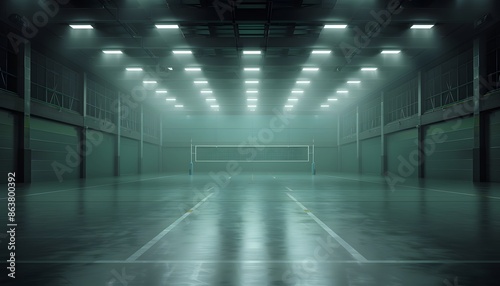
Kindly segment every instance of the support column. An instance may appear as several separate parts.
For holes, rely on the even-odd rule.
[[[18,88],[20,97],[24,100],[22,115],[21,113],[19,117],[17,137],[18,143],[17,169],[16,173],[20,182],[27,183],[31,183],[31,168],[32,170],[31,162],[32,158],[31,141],[31,136],[30,132],[31,126],[31,104],[30,106],[31,98],[31,43],[24,43],[21,47],[18,57]]]
[[[486,168],[487,160],[485,152],[486,142],[486,131],[485,116],[481,112],[481,98],[484,91],[481,87],[481,79],[486,77],[486,63],[485,42],[483,38],[485,36],[480,36],[474,40],[473,45],[473,96],[474,110],[473,114],[474,126],[474,136],[473,159],[473,182],[484,182],[487,178],[487,172]]]
[[[358,168],[357,173],[360,174],[362,173],[361,162],[360,146],[359,133],[360,128],[359,115],[359,106],[356,106],[356,150],[357,170]]]
[[[387,169],[386,146],[385,137],[386,139],[385,132],[385,125],[384,96],[384,92],[381,92],[381,106],[380,104],[381,112],[381,125],[380,123],[381,129],[380,127],[381,132],[380,137],[381,135],[381,156],[380,160],[381,168],[381,176],[385,176]]]
[[[417,142],[418,146],[417,146],[419,153],[418,157],[418,161],[417,172],[418,178],[424,178],[425,163],[426,155],[423,148],[425,139],[424,128],[422,127],[421,118],[423,113],[422,102],[422,72],[418,70],[417,79],[417,102],[418,114],[417,112],[418,119],[418,123],[416,127],[417,129]]]
[[[140,107],[140,140],[139,149],[140,147],[139,154],[139,174],[143,174],[144,168],[143,164],[144,164],[143,160],[144,142],[144,115],[143,104],[141,104]]]
[[[117,126],[116,134],[115,163],[115,176],[120,176],[121,174],[120,166],[121,142],[121,117],[122,119],[121,112],[121,98],[122,94],[118,91],[117,117],[116,122],[117,122],[116,126]]]
[[[160,119],[159,126],[159,166],[159,172],[162,173],[163,173],[163,121],[163,117],[161,113],[159,115],[159,121]]]
[[[338,114],[337,117],[337,148],[338,158],[337,156],[338,171],[339,173],[342,169],[341,154],[340,135],[340,114]]]
[[[80,146],[80,154],[81,158],[80,171],[80,178],[85,179],[87,176],[87,156],[86,152],[87,148],[86,149],[87,139],[87,124],[86,120],[87,110],[87,74],[83,71],[81,78],[81,83],[80,87],[82,95],[82,102],[81,113],[83,117],[83,126],[81,127]]]

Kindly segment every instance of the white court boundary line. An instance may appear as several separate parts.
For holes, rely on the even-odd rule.
[[[76,260],[72,261],[64,260],[58,260],[46,261],[36,260],[30,261],[18,261],[15,263],[26,264],[104,264],[170,264],[168,263],[177,264],[198,264],[202,263],[213,264],[274,264],[300,263],[304,263],[304,260],[141,260],[135,261],[113,260],[98,260],[94,261],[90,260]],[[370,260],[363,263],[372,264],[500,264],[500,260]],[[359,264],[359,261],[355,260],[327,260],[323,261],[316,261],[320,264]],[[7,264],[7,262],[2,262],[3,264]]]
[[[356,259],[357,262],[365,262],[369,261],[344,240],[336,233],[332,230],[318,218],[303,205],[298,201],[291,195],[289,193],[285,193],[296,203],[305,211],[307,211],[306,213],[314,220],[333,238],[341,245],[343,246],[346,251],[348,251],[351,256]]]
[[[117,185],[143,181],[152,180],[170,177],[178,176],[180,175],[168,175],[170,176],[165,176],[149,178],[145,179],[135,180],[130,181],[113,183],[98,185],[82,187],[74,188],[59,190],[45,192],[32,194],[22,195],[16,195],[16,197],[27,197],[41,195],[55,193],[69,191],[85,189],[99,187]],[[0,198],[0,200],[6,199],[9,197],[2,197],[4,198]]]
[[[449,191],[431,188],[426,188],[411,186],[405,185],[401,185],[399,186],[421,190],[427,190],[439,192],[455,194],[460,195],[478,197],[484,197],[494,199],[500,199],[500,197],[486,196],[482,196],[475,194],[464,193]],[[377,184],[385,185],[384,183],[366,180],[354,179],[342,177],[338,176],[326,175],[328,177],[338,178],[346,180],[356,181],[361,182],[365,182]]]
[[[185,213],[170,225],[162,231],[138,250],[136,252],[126,259],[127,262],[133,262],[135,261],[146,252],[161,239],[188,216],[202,204],[211,197],[214,193],[211,193],[202,200],[199,202],[192,208],[187,212]],[[206,191],[210,191],[213,187],[209,189]]]

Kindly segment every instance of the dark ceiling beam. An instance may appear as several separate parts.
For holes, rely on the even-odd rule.
[[[185,8],[172,10],[164,9],[152,9],[148,11],[143,9],[131,8],[123,8],[119,10],[114,9],[118,19],[124,22],[135,23],[145,23],[170,22],[181,23],[192,22],[196,23],[203,19],[203,23],[223,23],[231,22],[231,20],[221,20],[213,8],[200,9],[190,8]],[[301,9],[291,8],[289,9],[285,8],[277,10],[273,12],[273,23],[288,22],[297,22],[298,18],[303,23],[322,23],[330,21],[340,21],[345,17],[342,15],[350,15],[353,9],[347,9],[337,8],[332,10],[319,7],[310,7]],[[390,22],[429,21],[433,21],[441,23],[453,22],[458,23],[470,22],[476,19],[482,12],[460,13],[455,10],[441,9],[432,9],[412,8],[392,17]],[[75,22],[108,23],[117,21],[109,16],[108,12],[103,9],[86,9],[64,8],[56,16],[50,19],[50,23],[61,23],[65,24]],[[264,23],[267,18],[267,11],[264,9],[247,9],[239,11],[238,18],[238,23],[249,22],[253,23],[258,22]],[[361,24],[374,19],[371,14],[372,9],[360,7],[357,12],[357,16],[363,15],[363,18],[356,20]]]

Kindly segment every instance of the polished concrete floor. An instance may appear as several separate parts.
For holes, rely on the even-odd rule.
[[[130,286],[183,285],[339,285],[343,286],[368,285],[436,285],[453,286],[500,285],[500,184],[475,185],[468,183],[406,181],[391,187],[383,179],[342,174],[278,174],[240,174],[232,177],[197,174],[190,176],[184,174],[129,177],[18,186],[16,216],[18,225],[16,235],[16,280],[8,278],[3,266],[0,285],[71,286],[110,285]],[[7,239],[4,234],[0,239],[2,262],[7,258]],[[7,222],[5,192],[0,200],[0,212]]]

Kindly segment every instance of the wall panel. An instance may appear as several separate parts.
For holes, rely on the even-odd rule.
[[[417,134],[417,130],[416,128],[388,134],[386,139],[387,171],[397,176],[404,178],[418,178],[418,173],[417,167],[418,165],[415,155],[418,155]]]
[[[7,173],[11,172],[15,172],[16,164],[16,157],[15,138],[15,126],[14,114],[8,111],[0,109],[0,171],[2,175],[0,182],[5,183],[7,182]]]
[[[120,173],[123,177],[123,175],[137,175],[139,172],[139,141],[130,138],[122,137],[120,142],[121,142],[120,168]]]
[[[360,142],[361,146],[361,168],[362,174],[379,175],[381,174],[381,138],[378,136],[373,138],[367,139]]]
[[[496,110],[489,115],[488,137],[488,142],[487,157],[489,161],[489,170],[487,170],[490,181],[495,182],[500,182],[500,110]]]
[[[102,141],[98,145],[93,145],[92,150],[87,156],[87,178],[104,177],[109,177],[115,175],[115,167],[116,139],[115,135],[99,132],[102,134]]]

